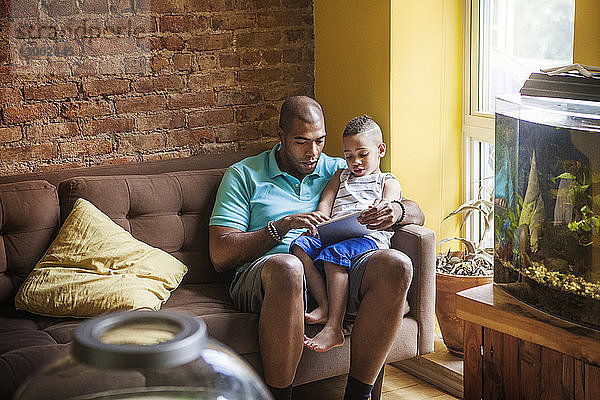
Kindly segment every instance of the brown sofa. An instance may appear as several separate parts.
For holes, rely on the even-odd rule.
[[[241,355],[260,372],[261,368],[257,336],[257,315],[239,312],[233,306],[228,295],[228,284],[232,274],[218,274],[210,263],[207,238],[208,222],[217,189],[225,168],[246,155],[239,154],[226,156],[202,156],[180,159],[0,177],[0,377],[0,399],[8,399],[22,381],[50,359],[67,351],[72,334],[82,320],[46,317],[15,310],[13,298],[23,281],[48,247],[78,196],[89,200],[117,223],[132,233],[134,237],[169,252],[188,266],[189,271],[182,282],[162,308],[187,312],[202,317],[208,327],[209,334]],[[387,361],[392,362],[433,351],[434,311],[434,233],[429,229],[410,225],[397,230],[392,240],[393,247],[401,250],[410,256],[414,267],[414,275],[408,298],[410,310],[405,316]],[[298,385],[347,373],[349,366],[349,339],[345,345],[324,353],[304,351],[294,384]],[[372,398],[379,398],[381,379]]]

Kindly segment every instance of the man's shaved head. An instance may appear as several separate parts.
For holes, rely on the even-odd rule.
[[[319,103],[313,99],[306,96],[294,96],[285,100],[281,107],[279,125],[285,134],[287,133],[291,127],[292,123],[295,118],[307,123],[315,123],[319,121],[323,118],[323,112]]]

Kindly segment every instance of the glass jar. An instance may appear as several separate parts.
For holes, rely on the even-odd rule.
[[[221,344],[207,336],[206,327],[202,321],[187,315],[168,311],[135,311],[114,313],[91,319],[83,324],[76,330],[70,354],[52,362],[28,379],[17,391],[15,399],[24,400],[136,399],[267,400],[273,399],[260,378],[245,361]]]

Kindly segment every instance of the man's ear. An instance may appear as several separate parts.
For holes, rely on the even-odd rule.
[[[386,145],[385,143],[381,143],[378,145],[379,157],[384,157],[386,152]]]
[[[284,132],[280,125],[279,127],[278,125],[277,130],[277,135],[280,141],[283,142]]]

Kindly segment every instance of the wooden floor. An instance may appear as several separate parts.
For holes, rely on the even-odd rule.
[[[384,382],[382,393],[382,400],[415,400],[428,399],[445,400],[458,399],[446,393],[411,375],[391,365],[387,365],[385,369]],[[346,380],[346,376],[340,376],[294,388],[293,400],[342,400]]]

